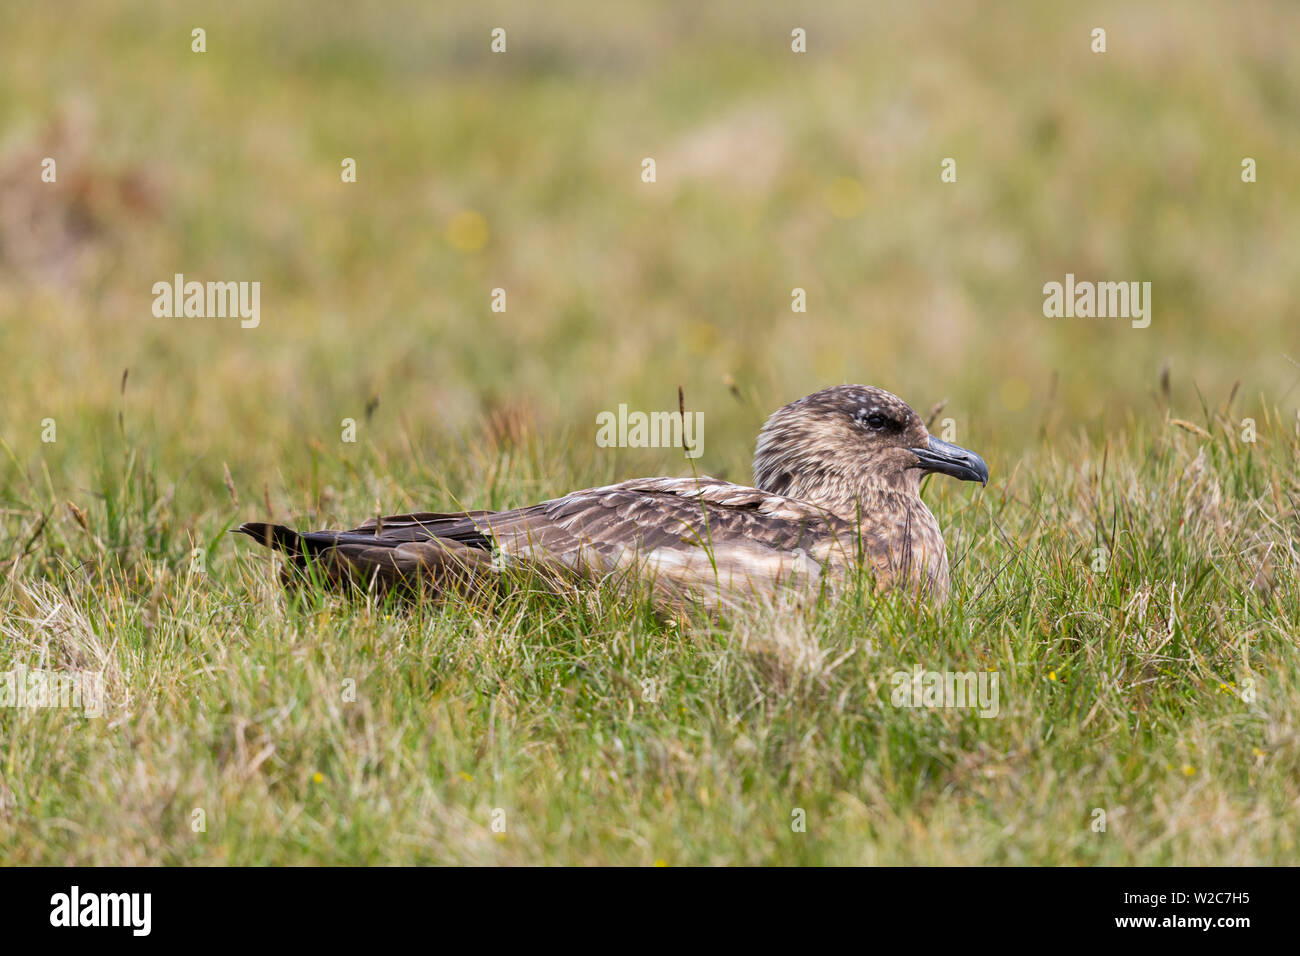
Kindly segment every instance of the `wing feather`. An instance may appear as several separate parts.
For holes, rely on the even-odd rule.
[[[421,512],[372,518],[352,530],[296,533],[278,526],[250,525],[246,532],[291,554],[301,566],[303,553],[317,555],[332,575],[359,582],[431,581],[439,588],[447,579],[468,580],[490,568],[513,565],[599,580],[625,571],[651,575],[656,593],[672,604],[691,599],[714,606],[739,590],[770,593],[782,579],[815,584],[830,566],[847,566],[864,539],[874,550],[865,557],[880,573],[892,574],[891,558],[880,542],[857,536],[852,524],[802,501],[709,477],[640,479],[580,491],[528,507],[505,511]]]

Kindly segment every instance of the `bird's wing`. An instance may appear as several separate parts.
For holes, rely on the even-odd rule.
[[[483,518],[496,513],[486,510],[476,510],[453,513],[425,512],[383,516],[369,519],[356,528],[343,533],[347,534],[372,536],[395,542],[408,541],[414,542],[437,538],[459,541],[471,547],[491,549],[491,542],[481,532]]]
[[[651,576],[658,591],[686,595],[712,604],[718,592],[758,590],[765,593],[783,579],[816,582],[828,564],[847,564],[853,550],[849,525],[804,502],[707,477],[641,479],[577,492],[527,508],[491,514],[476,520],[481,531],[489,535],[506,563],[563,570],[598,579],[622,571]]]
[[[781,581],[815,585],[829,566],[846,567],[865,541],[868,563],[889,574],[888,555],[846,522],[805,502],[708,477],[640,479],[581,491],[517,510],[393,515],[372,519],[352,530],[297,533],[278,526],[248,524],[238,529],[290,554],[300,566],[304,554],[318,555],[327,571],[354,579],[417,579],[440,585],[441,577],[475,575],[512,566],[596,580],[623,573],[650,576],[656,592],[674,602],[684,597],[712,605],[740,592],[768,593]]]

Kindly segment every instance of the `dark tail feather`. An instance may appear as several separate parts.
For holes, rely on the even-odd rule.
[[[303,542],[299,533],[282,525],[257,522],[246,522],[234,531],[250,536],[265,546],[275,549],[295,558],[300,558],[303,554]]]
[[[376,536],[372,531],[364,533],[331,531],[299,532],[282,525],[259,522],[245,522],[234,532],[246,534],[264,545],[294,558],[300,558],[306,555],[316,555],[345,544],[393,548],[402,543],[402,539],[388,539]]]
[[[467,583],[491,565],[489,553],[458,541],[433,538],[422,541],[387,540],[372,533],[342,532],[298,532],[281,525],[249,521],[234,530],[282,553],[290,559],[283,578],[286,585],[296,581],[295,575],[307,567],[309,557],[319,561],[326,578],[337,584],[351,583],[366,586],[375,580],[384,588],[399,584],[429,587],[436,593],[441,591],[444,583],[452,581]]]

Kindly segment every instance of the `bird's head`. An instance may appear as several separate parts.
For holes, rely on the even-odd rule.
[[[917,413],[897,396],[874,386],[844,385],[827,388],[785,406],[771,416],[760,433],[754,462],[755,486],[763,490],[809,501],[844,515],[877,496],[890,492],[917,494],[923,474],[940,473],[963,480],[988,482],[987,464],[976,453],[931,436]]]

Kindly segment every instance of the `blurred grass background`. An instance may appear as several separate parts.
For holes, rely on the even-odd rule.
[[[800,12],[775,4],[397,4],[215,3],[6,4],[3,25],[7,65],[0,92],[6,214],[0,248],[0,349],[6,356],[2,435],[22,463],[76,468],[118,414],[121,371],[128,368],[127,417],[170,475],[195,466],[179,500],[195,505],[220,486],[223,460],[241,487],[302,469],[312,437],[340,451],[339,422],[380,399],[359,444],[396,452],[427,435],[472,427],[500,406],[520,406],[546,432],[572,431],[575,451],[593,448],[594,412],[613,407],[674,408],[678,383],[708,422],[703,470],[744,478],[757,424],[776,406],[831,382],[862,381],[893,389],[923,411],[946,397],[960,436],[1002,469],[1035,444],[1081,427],[1102,436],[1148,406],[1164,363],[1182,400],[1221,399],[1238,379],[1246,399],[1294,406],[1300,291],[1300,64],[1292,53],[1300,12],[1287,3],[1126,5],[828,4]],[[1044,319],[1041,286],[1065,276],[1153,282],[1154,319],[1145,331],[1116,320]],[[262,327],[243,331],[233,320],[153,318],[151,285],[178,272],[194,279],[262,282]],[[672,455],[626,451],[611,470],[628,475],[670,465]],[[58,184],[39,182],[39,157],[58,159]],[[40,420],[59,422],[58,445],[41,447]],[[488,52],[492,27],[508,29],[508,53]],[[1090,53],[1090,29],[1107,28],[1109,53]],[[1241,157],[1258,160],[1259,183],[1240,182]],[[790,52],[792,27],[808,30],[808,54]],[[808,314],[791,313],[791,288],[808,290]],[[941,184],[939,162],[956,158],[958,183]],[[344,156],[358,160],[358,183],[339,181]],[[207,29],[207,53],[190,52],[192,27]],[[657,159],[658,183],[640,182],[644,156]],[[494,287],[507,289],[508,312],[489,310]]]
[[[0,10],[0,537],[0,670],[19,662],[105,671],[112,716],[87,724],[67,712],[0,709],[0,844],[9,862],[1288,862],[1294,858],[1300,758],[1295,517],[1300,187],[1300,7],[1284,3],[1045,4],[678,4],[240,3],[6,3]],[[935,481],[925,489],[953,553],[955,599],[944,617],[847,601],[821,616],[678,634],[603,596],[387,615],[381,607],[283,599],[262,556],[221,533],[232,521],[266,516],[319,526],[407,508],[515,505],[609,480],[687,469],[674,451],[595,448],[597,410],[675,408],[678,384],[706,421],[700,470],[745,482],[757,427],[777,405],[841,380],[881,384],[925,412],[938,401],[994,472],[987,492]],[[1004,717],[899,711],[880,702],[890,669],[918,664],[1002,673]],[[1152,282],[1152,324],[1042,317],[1044,282],[1081,279]],[[261,282],[261,324],[152,316],[153,282],[187,279]],[[638,704],[634,683],[648,673],[666,683],[663,707]],[[485,830],[492,807],[511,807],[509,842]],[[1109,840],[1088,829],[1095,807],[1116,811]],[[340,675],[359,679],[358,707],[337,704]],[[807,807],[816,826],[792,839],[790,807]],[[212,832],[196,839],[189,813],[208,808]],[[1240,440],[1243,416],[1259,419],[1259,446]],[[42,157],[58,160],[58,183],[40,182]],[[508,29],[508,53],[488,52],[496,26]],[[807,29],[808,54],[790,52],[792,28]],[[1107,28],[1108,53],[1089,51],[1094,26]],[[940,183],[942,158],[956,158],[958,183]],[[359,421],[357,445],[339,441],[345,417]],[[340,182],[342,158],[357,159],[358,183]],[[790,312],[792,288],[807,289],[808,313]],[[1258,183],[1240,182],[1244,156],[1258,161]],[[207,53],[190,52],[192,28],[206,29]],[[642,158],[656,159],[658,182],[641,183]],[[1111,555],[1109,572],[1089,570],[1097,547]],[[489,309],[495,287],[507,289],[507,313]]]

